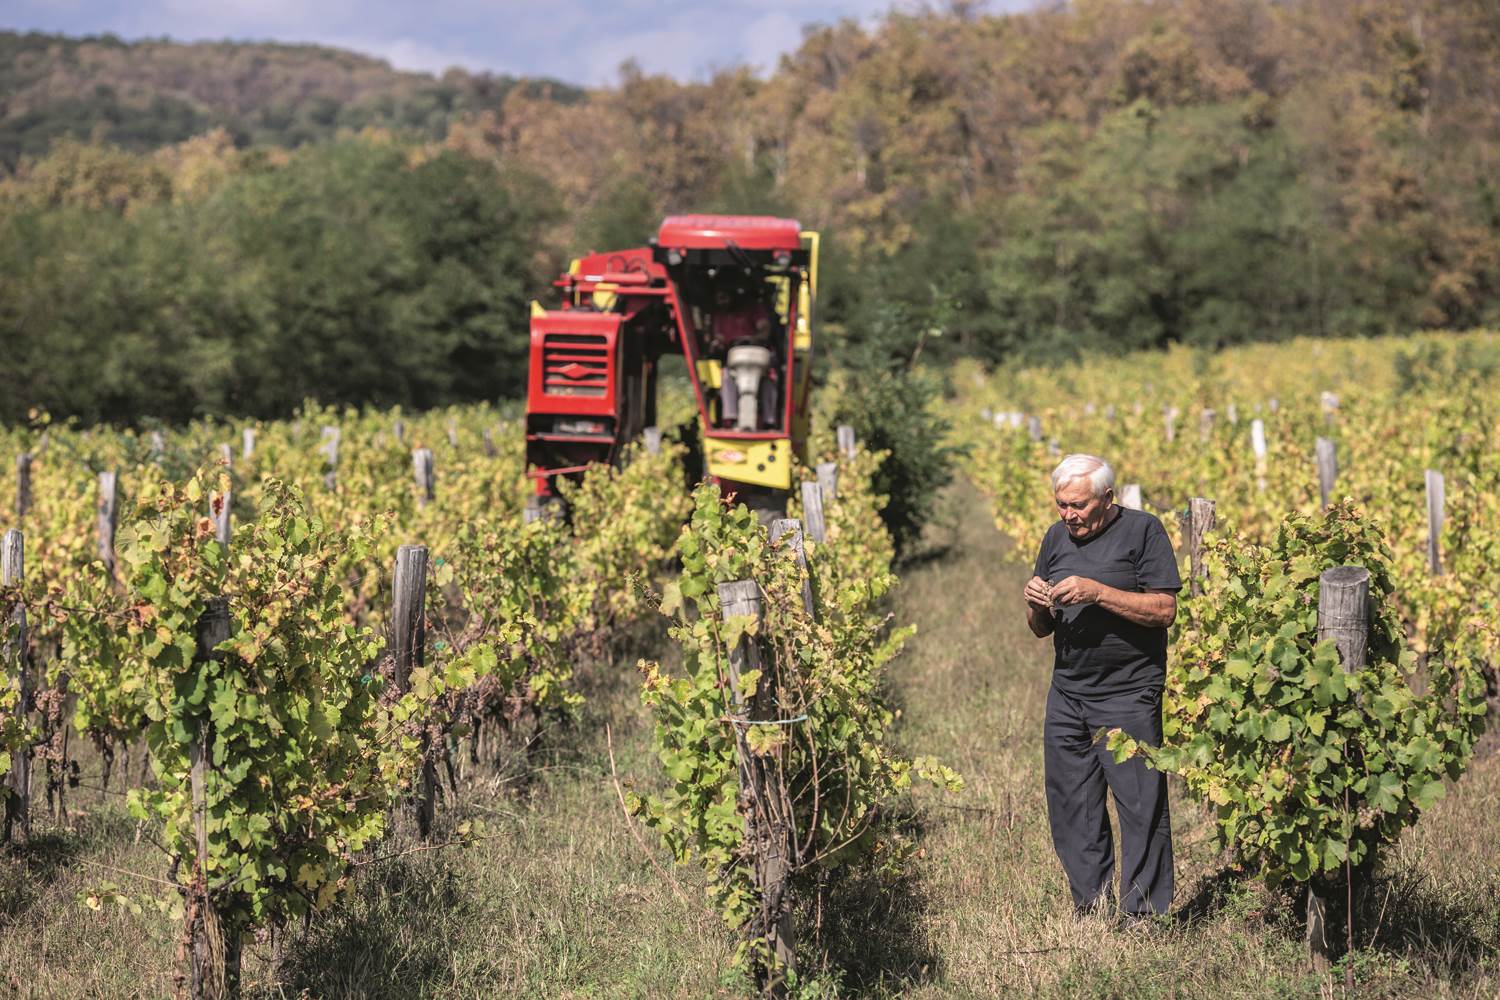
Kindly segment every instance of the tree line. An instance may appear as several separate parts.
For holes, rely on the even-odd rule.
[[[526,298],[571,254],[644,240],[668,211],[786,212],[829,234],[821,308],[832,356],[880,365],[973,356],[990,363],[1056,361],[1091,352],[1500,323],[1500,10],[1486,0],[1084,0],[1025,14],[987,15],[974,5],[808,28],[798,48],[762,79],[741,67],[689,84],[623,66],[615,86],[565,95],[516,85],[413,126],[398,115],[360,120],[347,110],[377,100],[373,89],[339,104],[327,140],[288,151],[229,130],[133,154],[82,144],[20,158],[0,197],[8,281],[0,297],[0,340],[22,342],[6,372],[28,404],[112,420],[230,408],[267,413],[306,392],[327,400],[416,404],[522,391]],[[171,341],[191,377],[155,376],[175,392],[141,394],[130,362],[101,360]],[[458,368],[415,374],[407,358]]]

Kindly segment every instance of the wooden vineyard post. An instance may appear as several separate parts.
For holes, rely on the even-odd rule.
[[[1434,575],[1443,575],[1441,544],[1441,534],[1445,518],[1445,481],[1443,475],[1436,470],[1429,469],[1425,471],[1425,487],[1428,531],[1427,536],[1427,551],[1429,572]]]
[[[425,588],[428,550],[426,546],[409,544],[398,547],[393,577],[393,604],[391,646],[394,656],[394,687],[398,695],[405,694],[409,689],[412,670],[425,666]],[[422,741],[422,759],[415,798],[415,811],[419,832],[424,839],[429,836],[435,815],[436,772],[425,735]]]
[[[643,429],[643,437],[645,449],[648,455],[660,455],[662,439],[662,433],[659,427],[654,426],[650,426]]]
[[[1252,421],[1251,428],[1251,443],[1257,481],[1257,489],[1260,493],[1266,490],[1267,448],[1264,423],[1261,419],[1257,418]]]
[[[447,437],[451,447],[456,450],[459,446],[457,427],[454,423],[450,422],[446,428]]]
[[[804,609],[808,615],[816,617],[815,603],[809,566],[806,555],[802,522],[797,519],[785,518],[773,520],[769,530],[769,539],[774,544],[785,538],[787,544],[793,549],[797,563],[803,574],[802,593]],[[803,483],[805,497],[807,485],[816,488],[815,484]],[[812,538],[810,531],[806,537]]]
[[[1320,578],[1317,635],[1319,640],[1332,639],[1338,648],[1345,671],[1351,673],[1363,668],[1365,664],[1369,629],[1369,571],[1360,566],[1338,566],[1324,571]]]
[[[857,447],[857,439],[855,431],[851,425],[845,424],[837,426],[836,435],[838,450],[845,457],[851,459],[855,458]]]
[[[1175,442],[1176,422],[1180,411],[1174,406],[1169,406],[1164,409],[1163,415],[1165,439],[1168,444]]]
[[[489,428],[485,428],[481,433],[483,451],[487,458],[494,458],[497,454],[497,450],[493,438],[493,431]]]
[[[1199,420],[1199,437],[1200,441],[1205,443],[1209,441],[1212,435],[1216,414],[1215,410],[1208,408],[1201,409]]]
[[[319,447],[319,451],[324,455],[326,466],[324,481],[325,488],[330,491],[336,490],[337,476],[338,454],[341,435],[340,427],[332,426],[323,426],[322,431],[322,442]]]
[[[729,654],[729,678],[732,701],[731,722],[734,728],[740,784],[740,804],[746,819],[746,838],[752,849],[755,883],[760,896],[759,917],[750,919],[749,927],[753,942],[764,942],[774,959],[774,968],[763,968],[757,960],[757,980],[764,996],[786,997],[786,973],[794,967],[795,943],[789,890],[791,834],[787,809],[779,784],[771,780],[776,756],[758,756],[750,751],[747,739],[747,727],[753,719],[775,718],[774,679],[764,675],[749,703],[741,693],[740,678],[749,671],[762,669],[762,653],[758,639],[743,634]],[[746,617],[761,621],[762,603],[759,585],[752,579],[719,584],[718,591],[723,618]]]
[[[1128,509],[1143,510],[1141,486],[1137,483],[1127,483],[1122,486],[1119,497],[1121,506]]]
[[[1317,633],[1318,641],[1331,640],[1337,646],[1343,670],[1352,674],[1365,667],[1370,624],[1370,573],[1365,567],[1348,565],[1328,568],[1319,578]],[[1330,951],[1326,927],[1326,901],[1319,898],[1309,885],[1308,894],[1307,941],[1319,971],[1327,971]],[[1352,910],[1346,928],[1352,949]],[[1351,867],[1346,863],[1346,878],[1352,880]],[[1347,889],[1352,895],[1352,883]]]
[[[405,425],[403,419],[397,418],[393,424],[393,431],[395,438],[398,443],[404,443]]]
[[[823,491],[819,483],[803,481],[800,485],[803,516],[807,529],[807,538],[820,544],[826,541],[826,525],[823,507]],[[780,519],[772,524],[773,540],[776,525],[783,523]]]
[[[815,471],[818,486],[822,492],[822,499],[826,502],[830,502],[838,498],[838,464],[833,462],[824,462],[816,464]]]
[[[191,943],[191,995],[193,1000],[238,997],[241,959],[241,941],[238,929],[223,927],[207,885],[207,781],[212,753],[213,732],[206,720],[190,749],[190,780],[196,852],[194,883],[189,889],[188,910],[189,932]],[[200,663],[221,659],[223,654],[212,650],[231,637],[231,625],[227,598],[215,597],[208,600],[205,610],[196,623],[194,661]]]
[[[113,471],[103,471],[98,475],[97,528],[97,548],[99,557],[106,567],[109,574],[113,575],[116,562],[114,543],[118,522],[118,505],[117,474]]]
[[[1318,437],[1315,446],[1321,507],[1327,509],[1337,481],[1337,469],[1336,446],[1330,438]]]
[[[1215,501],[1203,498],[1192,498],[1189,502],[1189,515],[1188,524],[1190,567],[1190,594],[1195,597],[1202,595],[1204,582],[1208,575],[1203,552],[1205,535],[1215,526]]]
[[[242,438],[241,459],[246,460],[251,458],[255,450],[256,442],[256,432],[254,428],[247,427],[242,430]]]
[[[414,476],[418,489],[418,502],[420,507],[424,507],[435,498],[434,456],[429,448],[417,448],[412,451],[413,459]]]
[[[33,456],[29,453],[22,453],[17,456],[16,465],[17,486],[16,499],[16,512],[18,523],[23,523],[31,505],[31,471]]]
[[[21,725],[25,726],[33,697],[27,652],[27,622],[24,605],[18,602],[11,607],[0,609],[5,618],[5,641],[0,653],[0,664],[4,664],[5,672],[16,677],[19,694],[16,713]],[[13,827],[18,828],[20,843],[28,842],[30,838],[30,811],[32,750],[28,745],[13,752],[8,782],[10,793],[5,804],[4,835],[0,841],[9,842],[12,838]],[[10,528],[0,542],[0,585],[11,587],[21,585],[24,577],[24,536],[20,530]]]

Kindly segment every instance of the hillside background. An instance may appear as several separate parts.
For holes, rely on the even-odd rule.
[[[139,43],[0,32],[0,420],[26,420],[29,411],[128,423],[211,414],[281,415],[311,396],[332,403],[426,406],[523,392],[526,304],[571,254],[642,241],[668,211],[791,213],[830,239],[822,303],[826,354],[874,366],[974,356],[988,363],[1065,360],[1085,352],[1500,324],[1500,7],[1487,0],[1082,0],[1036,13],[992,17],[963,2],[936,12],[807,29],[800,47],[763,80],[741,69],[689,84],[624,67],[610,89],[453,71],[440,77],[396,71],[380,60],[311,45]]]

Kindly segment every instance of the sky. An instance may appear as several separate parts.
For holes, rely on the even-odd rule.
[[[633,58],[647,73],[665,73],[684,81],[704,79],[719,69],[741,64],[772,71],[780,55],[798,47],[805,24],[830,24],[847,17],[867,22],[894,7],[910,10],[924,5],[918,0],[559,0],[550,3],[484,0],[0,0],[0,28],[47,31],[73,35],[112,33],[126,39],[166,36],[179,41],[234,39],[316,43],[350,49],[386,59],[397,68],[438,73],[449,67],[525,76],[546,76],[586,85],[615,83],[621,63]],[[1032,0],[988,0],[981,8],[993,12],[1028,8]]]

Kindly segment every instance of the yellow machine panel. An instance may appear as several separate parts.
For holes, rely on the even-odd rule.
[[[788,491],[791,486],[792,447],[788,439],[759,440],[751,441],[704,436],[704,455],[708,473],[726,480]]]

